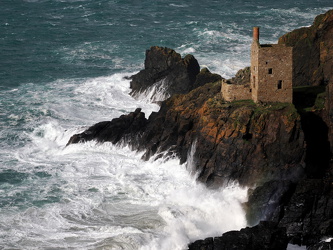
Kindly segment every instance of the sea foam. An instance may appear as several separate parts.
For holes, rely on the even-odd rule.
[[[31,119],[25,119],[25,144],[16,148],[15,152],[7,151],[15,161],[11,173],[23,178],[15,185],[7,184],[2,200],[11,201],[10,205],[3,206],[0,217],[1,231],[0,238],[3,246],[18,248],[36,247],[43,248],[74,248],[89,249],[93,248],[160,249],[184,249],[189,242],[203,237],[220,235],[224,232],[233,229],[239,229],[246,225],[244,213],[240,204],[246,200],[247,190],[235,184],[224,189],[210,190],[195,180],[195,173],[188,167],[195,162],[193,155],[195,143],[189,153],[190,162],[179,166],[179,159],[172,157],[146,162],[141,160],[142,152],[133,151],[125,145],[100,144],[93,141],[84,143],[65,146],[71,135],[82,131],[89,126],[101,120],[109,120],[132,111],[139,106],[148,114],[159,109],[157,105],[145,100],[134,99],[129,94],[129,81],[124,78],[125,74],[116,74],[105,77],[68,80],[64,79],[49,83],[42,86],[31,84],[28,91],[19,89],[11,94],[20,94],[22,101],[37,104],[31,107],[30,114]],[[39,116],[41,110],[46,110],[47,115]],[[9,119],[17,119],[14,115]]]

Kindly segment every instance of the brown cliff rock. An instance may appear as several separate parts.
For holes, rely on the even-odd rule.
[[[312,26],[298,29],[286,34],[279,39],[279,44],[285,44],[294,48],[294,57],[293,62],[295,69],[293,73],[294,81],[294,86],[315,85],[326,84],[333,79],[333,66],[332,62],[333,58],[333,10],[331,10],[326,13],[316,17]]]
[[[303,135],[300,125],[300,118],[293,106],[289,104],[271,104],[266,106],[255,104],[251,101],[244,101],[225,103],[220,94],[220,83],[211,83],[196,89],[185,95],[173,96],[163,104],[160,111],[149,118],[147,128],[143,136],[142,150],[146,150],[145,159],[157,154],[162,154],[166,151],[179,156],[182,163],[186,161],[192,145],[196,145],[196,149],[193,153],[196,171],[199,172],[199,180],[211,186],[220,186],[230,181],[238,181],[244,185],[252,185],[275,179],[292,179],[300,174],[303,168],[303,156],[304,152]]]

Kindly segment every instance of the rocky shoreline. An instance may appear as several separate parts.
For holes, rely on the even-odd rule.
[[[140,109],[112,120],[98,123],[79,134],[72,136],[67,145],[92,140],[100,142],[127,143],[135,150],[143,151],[145,160],[152,158],[177,156],[182,164],[187,161],[189,153],[193,155],[194,169],[198,174],[198,180],[213,188],[220,187],[234,181],[249,187],[249,200],[244,206],[247,215],[248,225],[254,227],[235,232],[228,232],[219,237],[197,241],[190,245],[188,249],[285,249],[288,243],[307,245],[307,249],[329,249],[333,242],[322,242],[323,237],[333,237],[333,163],[331,159],[333,148],[333,106],[331,101],[333,95],[333,10],[317,17],[311,27],[298,29],[281,37],[278,42],[294,47],[295,83],[294,104],[276,103],[265,103],[257,104],[250,100],[225,102],[221,95],[221,76],[212,73],[207,69],[200,70],[199,62],[190,54],[183,58],[172,49],[156,47],[151,47],[146,53],[145,68],[137,74],[131,77],[131,95],[136,96],[150,88],[157,87],[165,91],[166,100],[159,100],[161,107],[159,112],[153,113],[147,119]],[[237,84],[248,81],[249,69],[243,69],[231,81]]]

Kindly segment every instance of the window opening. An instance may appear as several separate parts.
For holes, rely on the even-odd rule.
[[[278,89],[282,89],[282,80],[279,80],[278,83],[277,87]]]
[[[273,73],[272,68],[269,68],[268,70],[268,74],[272,74]]]

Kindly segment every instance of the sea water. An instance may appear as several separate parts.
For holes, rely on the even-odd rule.
[[[148,118],[149,113],[160,110],[149,95],[135,99],[130,96],[129,81],[125,79],[143,68],[145,50],[154,45],[170,47],[183,55],[193,54],[202,66],[227,78],[232,76],[240,69],[249,65],[249,50],[252,38],[252,26],[261,26],[261,42],[266,43],[275,43],[280,35],[297,28],[311,25],[315,16],[333,8],[332,0],[268,1],[247,1],[243,0],[223,1],[178,1],[76,0],[5,0],[0,3],[0,233],[0,249],[185,249],[188,243],[201,238],[220,235],[229,230],[239,229],[247,225],[241,205],[247,198],[247,188],[234,184],[217,190],[210,190],[196,180],[196,173],[191,172],[192,156],[197,147],[192,146],[187,163],[181,165],[176,157],[163,158],[156,161],[141,161],[142,152],[136,152],[124,145],[100,144],[94,142],[65,146],[71,135],[81,132],[96,122],[110,120],[133,111],[140,106]]]

